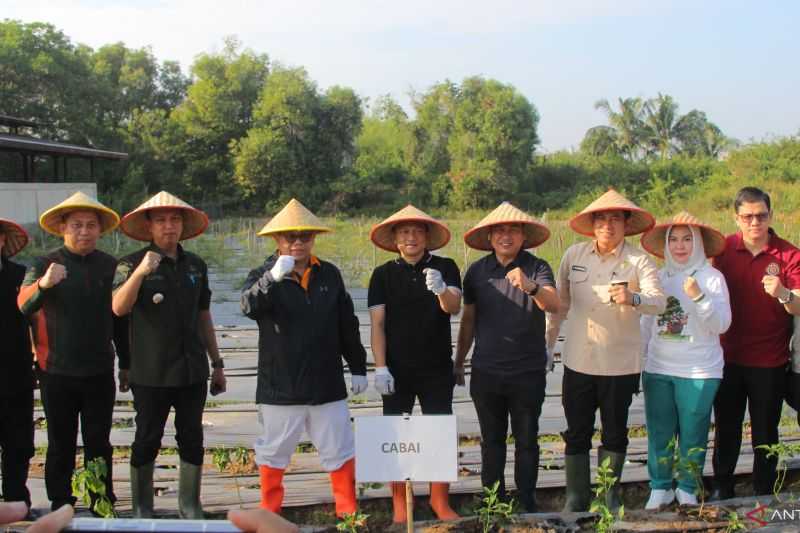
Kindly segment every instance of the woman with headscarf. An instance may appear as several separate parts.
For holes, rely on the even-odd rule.
[[[722,234],[685,212],[681,212],[670,221],[656,226],[642,237],[642,246],[651,253],[664,259],[664,266],[659,272],[659,277],[668,299],[666,311],[658,316],[643,316],[641,322],[645,361],[642,377],[648,435],[648,469],[650,477],[651,493],[645,509],[656,509],[677,499],[680,505],[697,505],[697,495],[703,488],[689,466],[693,462],[701,473],[705,460],[711,412],[723,372],[724,361],[719,335],[727,330],[732,320],[728,289],[724,276],[706,260],[723,252],[726,242]],[[678,466],[677,490],[673,491],[673,469]],[[678,448],[678,465],[674,464],[674,447]]]

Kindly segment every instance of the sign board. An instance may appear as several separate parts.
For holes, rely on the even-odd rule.
[[[386,482],[406,480],[432,482],[454,482],[458,480],[458,446],[457,417],[453,415],[423,415],[419,416],[363,416],[355,418],[356,478],[358,482]]]

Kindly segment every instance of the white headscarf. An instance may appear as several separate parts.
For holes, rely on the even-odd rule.
[[[667,231],[665,237],[664,253],[665,261],[665,268],[670,276],[684,272],[690,275],[694,272],[701,269],[707,262],[702,236],[700,230],[695,226],[687,226],[690,230],[692,234],[692,251],[688,261],[682,264],[675,261],[670,252],[669,247],[669,237],[674,226],[670,226]]]

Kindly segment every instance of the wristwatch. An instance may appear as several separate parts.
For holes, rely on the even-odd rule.
[[[793,299],[794,295],[792,291],[787,289],[788,295],[786,299],[783,299],[779,297],[777,298],[779,302],[783,305],[786,305],[790,303]]]
[[[640,294],[636,293],[634,293],[632,297],[632,305],[633,307],[637,307],[641,305],[641,298]]]
[[[218,360],[214,361],[211,362],[211,367],[214,369],[221,369],[225,368],[223,359],[219,358]]]
[[[529,290],[530,291],[525,291],[528,295],[532,297],[536,295],[539,290],[540,286],[537,282],[532,282],[534,285],[533,289]]]

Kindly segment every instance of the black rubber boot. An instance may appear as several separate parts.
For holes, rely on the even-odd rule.
[[[583,512],[588,511],[591,500],[590,469],[590,462],[589,453],[584,454],[572,455],[565,455],[566,485],[566,502],[562,512]]]
[[[602,465],[606,458],[610,458],[609,465],[616,480],[614,484],[606,495],[606,505],[612,512],[616,512],[622,504],[622,497],[621,476],[625,461],[626,454],[608,451],[602,448],[598,449],[598,466]]]
[[[153,483],[154,463],[150,463],[139,467],[130,466],[130,475],[132,498],[132,512],[133,518],[152,518],[154,509],[154,494]]]
[[[182,519],[204,519],[204,513],[200,501],[200,493],[202,470],[202,465],[195,465],[181,460],[180,464],[178,501],[179,505],[179,514]]]

